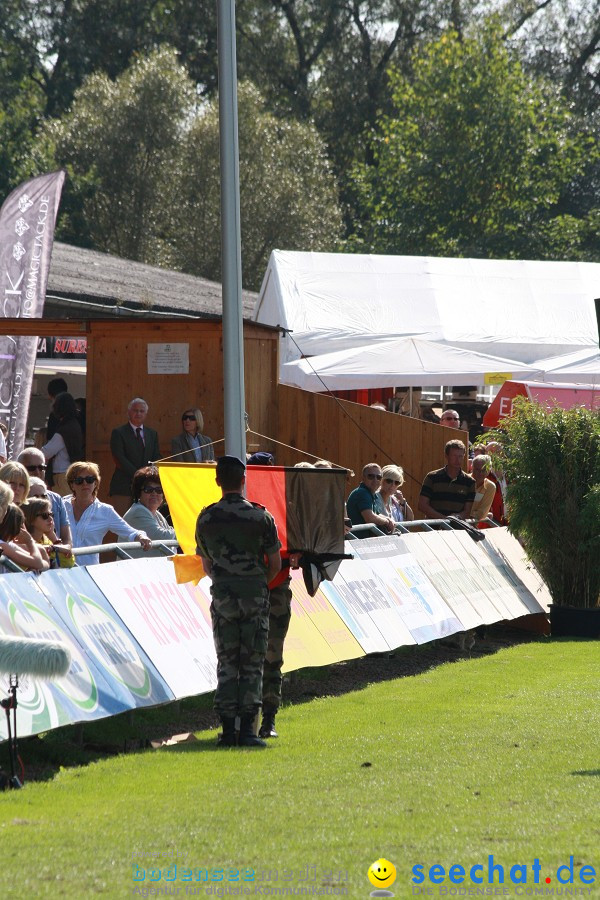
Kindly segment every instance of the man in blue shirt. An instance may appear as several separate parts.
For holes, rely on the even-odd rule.
[[[373,524],[386,533],[392,533],[394,529],[394,521],[385,512],[381,498],[377,491],[381,485],[382,475],[381,467],[376,463],[370,463],[364,466],[362,474],[362,483],[349,495],[346,506],[348,515],[353,525],[366,524]]]

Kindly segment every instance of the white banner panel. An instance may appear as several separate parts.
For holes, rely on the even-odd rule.
[[[472,604],[469,596],[465,592],[466,586],[463,579],[460,565],[443,540],[441,532],[424,532],[403,536],[406,546],[410,548],[428,578],[460,621],[464,630],[472,629],[484,623],[484,619]]]
[[[515,588],[530,613],[547,612],[552,601],[550,593],[540,574],[528,557],[517,539],[505,528],[486,529],[486,551],[496,566],[501,566],[508,576],[515,580]]]
[[[170,561],[152,558],[89,566],[88,572],[161,673],[176,697],[183,697],[215,690],[216,684],[216,661],[210,616],[209,579],[205,577],[197,587],[190,584],[179,585],[175,583],[173,567]]]
[[[408,550],[409,544],[404,542],[403,536],[389,538],[369,539],[361,541],[358,551],[362,560],[369,563],[380,582],[381,588],[389,593],[394,601],[397,612],[417,643],[423,643],[452,634],[461,629],[461,623],[428,579],[414,557]]]
[[[481,575],[483,546],[485,540],[477,543],[464,531],[441,531],[440,535],[447,548],[447,555],[441,554],[440,558],[444,564],[455,570],[455,578],[460,580],[464,592],[472,605],[481,617],[485,624],[491,624],[503,618],[511,618],[510,608],[506,603],[495,600],[485,592],[485,582]]]
[[[540,612],[541,610],[528,590],[511,571],[504,559],[496,555],[493,550],[493,546],[487,536],[497,529],[486,529],[486,539],[476,544],[472,541],[464,543],[464,551],[466,555],[470,555],[475,562],[474,574],[484,591],[499,611],[502,618],[513,619],[527,614],[531,611]],[[532,609],[528,608],[525,598],[532,605]],[[509,540],[516,543],[515,539],[508,535]],[[493,559],[490,555],[490,551],[495,555]]]
[[[332,591],[328,582],[323,582],[320,587],[362,646],[365,653],[380,652],[390,650],[399,645],[395,641],[395,625],[407,644],[415,643],[408,629],[400,623],[395,613],[391,612],[385,594],[381,595],[371,567],[363,562],[358,556],[352,560],[343,560],[334,579]],[[347,552],[355,553],[359,541],[347,543]]]

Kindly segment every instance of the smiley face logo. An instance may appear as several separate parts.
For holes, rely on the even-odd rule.
[[[388,860],[384,858],[380,858],[371,864],[368,870],[368,878],[372,885],[379,888],[386,888],[392,885],[396,878],[396,870],[394,865]]]

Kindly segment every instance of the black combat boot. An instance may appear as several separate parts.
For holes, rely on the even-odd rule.
[[[275,738],[279,736],[275,729],[275,719],[277,708],[268,704],[263,706],[262,722],[258,733],[260,738]]]
[[[222,733],[218,736],[218,740],[217,742],[219,747],[230,747],[237,746],[237,736],[235,726],[235,717],[228,718],[222,717]]]
[[[240,729],[238,745],[244,747],[266,748],[266,743],[254,734],[254,724],[255,716],[253,715],[241,717],[240,724]]]

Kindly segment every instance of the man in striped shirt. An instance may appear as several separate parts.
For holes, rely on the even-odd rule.
[[[469,519],[476,492],[476,481],[461,468],[467,451],[464,444],[461,440],[451,440],[445,446],[446,465],[442,468],[428,473],[424,479],[419,498],[418,510],[427,518],[444,518],[451,515],[461,519]]]

